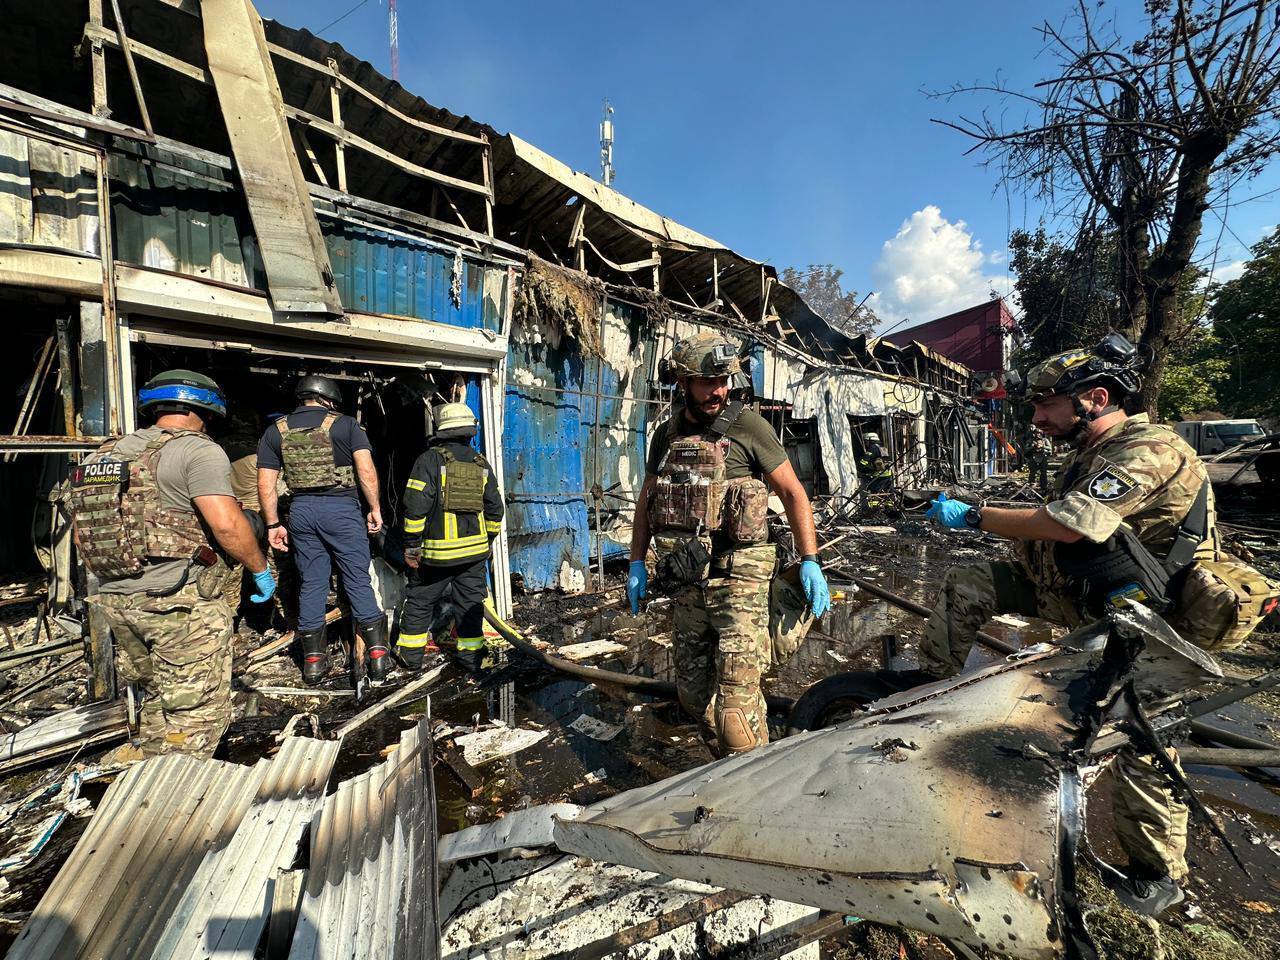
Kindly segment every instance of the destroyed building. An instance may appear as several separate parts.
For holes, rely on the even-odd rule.
[[[642,478],[643,441],[670,405],[654,371],[675,338],[704,325],[725,330],[755,358],[751,389],[762,412],[774,421],[806,486],[818,497],[855,498],[861,431],[882,433],[900,486],[985,473],[982,411],[968,402],[976,390],[967,368],[922,344],[846,338],[829,327],[768,267],[651,211],[510,135],[431,105],[325,40],[258,17],[246,3],[201,4],[194,0],[124,0],[118,23],[109,3],[3,4],[11,44],[0,66],[0,290],[15,338],[5,360],[4,437],[5,569],[53,569],[60,602],[74,592],[66,521],[47,499],[76,456],[133,427],[135,388],[166,365],[206,369],[222,384],[241,423],[258,424],[288,403],[288,386],[303,372],[325,373],[346,382],[372,439],[386,488],[394,497],[427,433],[430,401],[465,399],[481,419],[481,445],[503,481],[511,507],[492,569],[497,605],[508,610],[512,574],[524,589],[583,589],[590,566],[625,550],[633,493]]]

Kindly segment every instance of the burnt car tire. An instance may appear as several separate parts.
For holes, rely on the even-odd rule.
[[[827,677],[807,689],[792,707],[787,724],[787,735],[824,728],[851,719],[863,710],[867,704],[896,692],[902,687],[888,683],[873,671],[852,671]]]

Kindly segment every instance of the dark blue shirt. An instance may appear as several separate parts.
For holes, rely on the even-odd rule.
[[[360,450],[372,450],[371,446],[365,431],[354,418],[340,413],[329,431],[334,453],[334,463],[336,467],[354,467],[353,452]],[[274,421],[264,433],[258,445],[258,467],[282,471],[283,463],[280,433]],[[286,422],[291,429],[306,429],[318,426],[331,411],[319,406],[302,406],[286,416]],[[302,495],[331,495],[358,496],[356,486],[341,486],[325,491],[308,491]]]

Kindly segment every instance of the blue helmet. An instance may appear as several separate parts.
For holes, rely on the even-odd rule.
[[[149,381],[138,394],[140,410],[154,410],[158,412],[183,412],[194,409],[222,416],[226,415],[226,402],[222,391],[215,381],[203,374],[188,370],[176,369],[163,372]]]

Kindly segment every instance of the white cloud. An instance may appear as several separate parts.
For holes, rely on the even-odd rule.
[[[1241,259],[1233,262],[1215,266],[1212,271],[1211,282],[1219,284],[1225,283],[1239,278],[1243,273],[1248,260]]]
[[[948,222],[936,205],[928,205],[905,220],[895,236],[883,243],[880,256],[872,268],[873,282],[878,290],[868,302],[884,322],[883,328],[909,317],[910,324],[922,323],[988,301],[992,289],[1007,296],[1011,286],[1005,274],[990,272],[1004,264],[1004,254],[986,255],[963,221]]]

